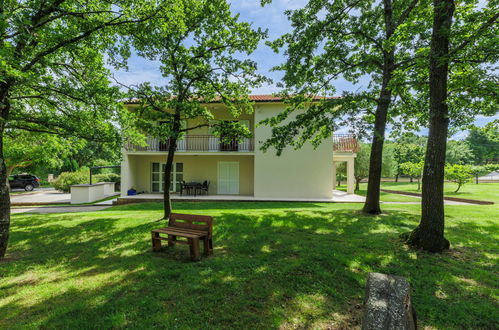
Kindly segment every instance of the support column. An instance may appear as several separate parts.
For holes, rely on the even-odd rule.
[[[354,159],[353,157],[347,160],[347,193],[349,194],[353,194],[354,192],[355,186],[354,167]]]
[[[131,171],[130,167],[129,156],[125,153],[121,153],[123,154],[123,158],[121,164],[121,173],[120,171],[121,178],[120,193],[121,197],[125,197],[127,194],[127,190],[131,188]]]
[[[336,190],[337,181],[336,180],[336,171],[337,167],[336,162],[333,161],[333,169],[332,173],[333,177],[333,190]]]

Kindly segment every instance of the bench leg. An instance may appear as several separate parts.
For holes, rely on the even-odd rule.
[[[213,240],[211,237],[209,240],[209,248],[211,253],[213,253]]]
[[[169,240],[168,242],[168,246],[170,247],[175,246],[176,236],[174,235],[168,235]]]
[[[199,239],[200,238],[191,238],[193,239],[189,239],[191,259],[195,261],[200,259]]]
[[[152,235],[152,241],[153,251],[156,252],[161,250],[161,240],[159,238],[159,233],[153,232]]]
[[[204,237],[203,241],[204,249],[203,247],[204,253],[205,256],[209,256],[210,255],[209,240],[207,237]]]

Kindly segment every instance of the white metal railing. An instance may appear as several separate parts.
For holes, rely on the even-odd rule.
[[[187,135],[177,142],[177,152],[250,152],[254,150],[254,142],[253,138],[246,138],[240,141],[233,140],[228,143],[224,143],[218,137],[211,135]],[[125,150],[130,151],[165,152],[170,148],[168,142],[162,142],[155,138],[149,137],[146,139],[147,146],[139,146],[128,142],[125,146]]]

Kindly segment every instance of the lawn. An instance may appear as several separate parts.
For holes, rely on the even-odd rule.
[[[414,197],[405,195],[390,193],[384,192],[380,192],[380,200],[383,202],[420,202],[420,199],[418,197]],[[367,196],[367,183],[361,183],[359,187],[360,189],[356,191],[355,190],[355,194],[363,196]],[[346,191],[347,189],[346,185],[341,185],[335,188],[342,191]]]
[[[476,184],[471,182],[466,184],[456,193],[454,192],[457,188],[457,184],[449,182],[446,182],[444,188],[444,195],[450,197],[456,197],[474,199],[489,201],[499,203],[499,183],[482,183]],[[422,192],[417,190],[417,183],[399,182],[382,182],[381,188],[395,190],[414,192],[420,193]],[[367,188],[367,184],[364,184]]]
[[[475,328],[492,329],[498,325],[499,290],[497,281],[499,246],[498,206],[447,206],[447,234],[453,249],[443,254],[431,254],[409,250],[399,242],[398,235],[413,228],[418,222],[419,205],[384,205],[385,214],[375,217],[365,216],[358,212],[359,204],[272,203],[206,203],[174,203],[176,212],[215,215],[214,237],[215,249],[213,256],[194,263],[189,261],[187,247],[180,246],[157,253],[151,252],[150,230],[160,226],[161,204],[145,204],[121,206],[93,213],[37,215],[13,215],[11,243],[7,259],[0,263],[0,329],[39,328],[207,328],[316,328],[351,329],[359,326],[367,273],[373,271],[405,276],[411,282],[413,298],[421,327],[444,328]]]

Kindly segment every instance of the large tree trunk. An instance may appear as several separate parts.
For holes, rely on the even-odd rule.
[[[368,184],[366,200],[362,211],[369,214],[381,214],[380,201],[380,187],[382,168],[382,155],[385,136],[387,117],[392,95],[389,85],[395,65],[394,66],[395,59],[394,50],[384,51],[383,74],[383,79],[375,115],[375,121],[370,159]],[[386,37],[388,40],[393,33],[392,10],[391,0],[384,0],[384,14],[386,29]]]
[[[5,256],[8,244],[10,228],[10,201],[9,188],[7,182],[8,179],[7,174],[7,169],[3,153],[3,136],[5,128],[5,123],[8,118],[10,108],[10,104],[7,97],[8,93],[8,88],[4,87],[0,87],[0,260]]]
[[[429,72],[430,78],[430,124],[423,177],[422,192],[422,214],[420,224],[410,235],[407,242],[411,246],[432,252],[439,252],[449,247],[449,242],[444,236],[444,222],[445,218],[443,193],[444,183],[444,171],[449,120],[448,116],[447,93],[448,72],[449,60],[448,56],[449,50],[449,34],[452,24],[452,19],[455,8],[453,0],[434,0],[434,13],[432,39],[431,43]]]

